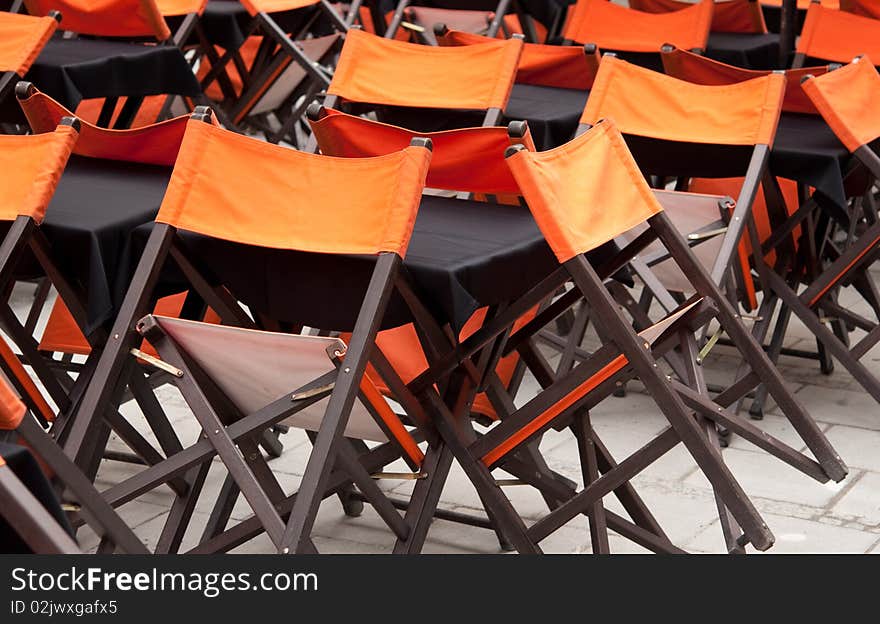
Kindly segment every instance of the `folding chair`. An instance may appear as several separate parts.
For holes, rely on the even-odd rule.
[[[506,128],[499,127],[482,127],[421,134],[432,141],[433,155],[425,185],[431,189],[457,192],[460,196],[456,199],[427,194],[422,197],[421,207],[434,205],[441,210],[450,208],[452,203],[463,204],[473,211],[485,210],[486,201],[519,204],[519,190],[502,157],[505,148],[512,144]],[[340,157],[376,157],[401,149],[417,136],[412,131],[345,114],[316,104],[308,110],[310,123],[322,154]],[[472,404],[469,416],[482,424],[492,424],[513,410],[513,402],[525,371],[518,354],[513,353],[501,359]],[[379,332],[375,344],[403,384],[410,383],[428,368],[430,355],[423,350],[416,325],[410,324]],[[490,311],[483,307],[474,313],[457,335],[462,342],[481,327]],[[382,392],[404,405],[409,404],[398,396],[392,386],[402,393],[400,384],[387,384],[377,370],[370,368],[368,374]],[[536,443],[529,446],[526,461],[535,465],[536,470],[549,474],[549,468],[539,454]],[[422,541],[410,539],[397,544],[396,552],[418,552]],[[523,125],[515,141],[533,148],[527,125]],[[514,325],[514,330],[534,318],[537,307],[526,312]],[[559,503],[555,498],[547,498],[552,509]],[[508,546],[500,535],[502,547]]]
[[[810,4],[801,34],[797,42],[796,52],[792,67],[803,67],[808,63],[819,64],[830,61],[846,63],[858,55],[869,55],[873,58],[880,58],[880,46],[877,41],[880,36],[880,21],[860,15],[832,9],[814,1]]]
[[[582,294],[595,303],[605,345],[558,381],[546,369],[547,388],[475,441],[461,432],[459,407],[452,411],[423,376],[412,383],[446,444],[520,553],[540,552],[539,542],[577,515],[589,516],[594,550],[607,552],[607,526],[661,552],[678,552],[643,507],[633,507],[633,523],[603,508],[602,499],[682,440],[745,528],[739,544],[750,541],[758,548],[769,548],[773,538],[697,425],[690,410],[727,416],[724,396],[719,405],[660,373],[655,358],[671,350],[707,316],[715,316],[727,326],[762,373],[772,377],[777,390],[783,388],[781,379],[737,320],[735,312],[693,257],[648,188],[613,124],[607,120],[561,148],[537,154],[522,147],[508,150],[508,162],[538,224],[561,264],[555,275],[512,304],[457,347],[455,355],[432,367],[446,370],[455,363],[474,356],[510,327],[510,321],[537,298],[555,290],[559,280],[573,280]],[[600,268],[603,277],[638,254],[644,245],[659,237],[696,284],[698,295],[638,335],[619,314],[599,275],[582,254],[644,222],[650,230]],[[513,461],[513,452],[551,427],[571,425],[578,435],[585,490],[569,493],[567,501],[527,528],[490,472]],[[640,376],[672,426],[620,464],[601,465],[604,473],[600,477],[587,410],[612,392],[616,382],[629,373]],[[500,352],[518,351],[538,368],[542,360],[528,340],[546,319],[540,312],[533,322],[510,334]],[[459,378],[464,401],[473,394],[474,388],[464,375]],[[795,462],[817,475],[816,466],[803,457]],[[833,452],[827,462],[838,476],[843,476]],[[551,490],[560,486],[532,479],[534,486]],[[807,417],[804,428],[817,432]]]
[[[284,103],[290,103],[292,94],[297,94],[298,106],[285,119],[290,127],[297,122],[316,94],[328,86],[332,73],[331,61],[338,51],[339,43],[357,15],[360,2],[354,2],[347,17],[342,16],[328,0],[243,0],[243,4],[252,18],[247,28],[248,39],[239,49],[225,50],[220,56],[209,44],[206,49],[207,71],[200,75],[201,84],[206,90],[217,80],[216,89],[222,92],[222,108],[234,124],[240,123],[247,117],[276,111]]]
[[[767,271],[768,286],[825,346],[832,356],[843,365],[874,399],[880,401],[880,380],[861,362],[880,339],[880,327],[861,313],[861,307],[839,305],[836,296],[839,290],[852,285],[861,294],[871,314],[880,315],[874,282],[867,271],[877,256],[877,247],[880,242],[880,226],[877,221],[872,186],[880,174],[880,163],[873,143],[880,134],[880,122],[873,102],[880,92],[880,78],[868,57],[862,57],[844,67],[816,77],[807,77],[802,85],[804,91],[845,146],[849,149],[867,177],[853,195],[850,218],[852,223],[845,238],[823,242],[831,254],[822,271],[798,295],[797,284],[788,283],[775,271]],[[851,341],[850,336],[831,331],[825,324],[829,317],[842,320],[855,331],[864,331],[866,335],[856,342]]]
[[[659,50],[663,44],[669,43],[683,49],[705,50],[713,17],[714,4],[712,0],[703,0],[682,10],[666,13],[651,13],[634,10],[606,0],[578,0],[563,32],[566,42],[593,43],[603,52],[615,52],[637,64],[659,69]],[[621,28],[620,24],[626,24],[626,28]]]
[[[8,130],[21,121],[21,115],[13,96],[14,86],[18,80],[26,74],[34,60],[55,32],[61,14],[39,18],[11,13],[0,12],[0,40],[2,44],[0,51],[0,120]]]
[[[0,136],[0,152],[7,178],[5,187],[3,220],[11,223],[0,250],[3,267],[4,288],[9,284],[10,272],[7,268],[29,243],[34,254],[39,257],[49,251],[37,228],[41,222],[78,136],[79,121],[71,117],[64,117],[53,131],[27,136]],[[4,436],[14,441],[20,435],[82,504],[82,515],[113,544],[130,552],[145,552],[145,548],[97,493],[83,473],[76,468],[53,439],[38,424],[37,419],[51,423],[55,418],[55,413],[44,398],[18,358],[4,340],[0,340],[0,365],[6,377],[0,384],[0,403],[3,417],[0,421]],[[9,477],[0,477],[4,482],[4,499],[21,491]],[[16,516],[21,505],[29,502],[18,498],[3,506],[4,510],[11,508]],[[44,525],[48,538],[60,538],[60,533],[51,525]],[[6,384],[6,379],[10,380],[24,401],[20,400]],[[29,513],[23,513],[19,519],[37,519]],[[25,403],[35,416],[25,415]],[[56,545],[65,543],[62,538]],[[32,514],[38,514],[35,506]]]
[[[326,107],[340,109],[351,106],[358,111],[379,109],[380,119],[398,123],[412,129],[429,131],[471,124],[469,116],[464,124],[456,123],[460,118],[449,120],[449,115],[476,111],[482,115],[481,126],[498,125],[512,89],[523,44],[519,39],[496,41],[479,46],[439,47],[417,45],[378,37],[358,30],[351,30],[348,35],[324,101]],[[405,123],[399,123],[399,117],[408,112]],[[309,147],[314,150],[314,137]]]
[[[814,235],[813,230],[821,230],[820,226],[801,228],[799,214],[807,214],[809,201],[807,189],[800,188],[794,181],[776,178],[779,191],[772,193],[771,202],[775,202],[773,209],[769,209],[763,188],[759,190],[752,210],[761,246],[767,250],[763,263],[774,267],[777,259],[776,248],[786,237],[784,233],[789,232],[788,251],[793,254],[811,253],[813,245],[800,246],[802,234]],[[740,83],[769,73],[736,68],[683,50],[665,48],[661,54],[667,74],[679,79],[699,84],[719,85]],[[829,69],[828,65],[785,70],[786,88],[782,106],[783,113],[818,116],[819,112],[801,88],[801,80],[808,75],[824,75]],[[779,301],[771,291],[765,291],[752,330],[757,340],[764,342]],[[783,306],[779,313],[768,349],[771,360],[776,362],[780,354],[804,355],[800,352],[782,347],[791,312]],[[703,180],[691,181],[692,190],[725,195],[735,194],[743,181],[739,179]],[[765,394],[760,388],[750,406],[750,413],[757,418],[762,417]],[[752,248],[748,239],[740,243],[740,262],[745,273],[748,269]],[[819,358],[823,371],[827,370],[828,358],[819,342]],[[755,294],[751,289],[748,294],[752,309],[757,305]],[[786,278],[809,279],[809,276],[793,275]],[[779,192],[785,200],[779,205]]]
[[[676,190],[686,191],[691,178],[735,178],[744,176],[742,185],[735,197],[721,213],[706,214],[707,224],[697,232],[686,232],[702,245],[714,240],[718,251],[711,267],[711,277],[733,297],[749,306],[754,304],[753,285],[750,274],[737,273],[735,258],[738,246],[751,218],[755,197],[767,171],[767,163],[781,109],[786,83],[785,76],[774,72],[742,83],[717,86],[693,84],[641,68],[607,54],[603,59],[597,78],[581,120],[582,124],[591,124],[603,118],[613,118],[627,138],[628,144],[644,174],[654,176],[658,187],[671,178],[676,180]]]
[[[408,533],[402,518],[375,485],[358,456],[343,436],[365,433],[388,441],[379,454],[395,451],[386,463],[400,456],[418,465],[421,455],[407,431],[383,400],[369,402],[373,387],[363,385],[364,370],[407,245],[430,158],[426,143],[378,159],[330,159],[274,146],[225,131],[209,123],[213,118],[205,114],[191,118],[170,186],[113,331],[114,340],[104,349],[95,375],[84,396],[79,417],[92,420],[90,430],[112,400],[131,348],[142,333],[157,349],[206,434],[213,452],[219,455],[279,552],[313,548],[309,536],[319,503],[332,487],[337,461],[356,484],[399,537]],[[298,251],[331,261],[343,254],[360,254],[375,262],[360,312],[352,313],[349,326],[338,328],[353,331],[347,346],[336,338],[314,338],[258,330],[229,292],[209,283],[185,251],[184,232],[263,248]],[[283,494],[253,444],[253,430],[248,429],[244,438],[234,429],[255,418],[279,422],[330,395],[329,404],[310,417],[293,418],[294,425],[308,427],[320,422],[311,456],[286,525],[275,506]],[[221,328],[151,316],[142,319],[163,265],[171,257],[224,322],[241,328]],[[213,363],[241,361],[245,342],[257,360],[247,378],[222,373]],[[252,176],[240,174],[257,163],[266,183],[254,188]],[[258,216],[245,207],[256,201],[264,207]],[[168,459],[170,465],[186,457],[192,447]],[[195,468],[206,472],[211,454]],[[270,403],[253,412],[253,408],[271,395]],[[273,375],[283,369],[297,378]],[[231,350],[225,347],[233,341],[242,346]],[[369,397],[354,407],[359,394]],[[348,224],[348,234],[340,233],[341,224]],[[285,174],[293,169],[300,173],[293,178]],[[216,219],[218,209],[227,217]]]
[[[119,0],[104,3],[99,7],[88,6],[79,0],[29,0],[24,4],[31,15],[46,15],[53,11],[61,11],[63,31],[78,34],[76,38],[54,39],[48,43],[33,67],[28,79],[38,84],[43,90],[73,109],[77,108],[82,100],[104,98],[96,123],[100,126],[122,128],[129,127],[137,114],[145,97],[153,95],[178,95],[200,101],[203,96],[183,54],[176,47],[172,33],[155,1]]]
[[[604,118],[616,119],[644,175],[651,175],[655,186],[662,189],[671,176],[677,192],[657,195],[670,219],[687,239],[713,280],[730,299],[751,310],[757,303],[755,291],[764,282],[758,253],[750,256],[756,266],[761,280],[757,282],[749,264],[749,250],[760,246],[754,215],[755,199],[762,185],[771,224],[784,223],[788,214],[767,165],[787,82],[780,72],[735,84],[715,86],[693,84],[649,71],[613,57],[605,56],[581,121],[588,125]],[[645,285],[638,306],[629,305],[634,316],[642,315],[641,327],[648,321],[643,316],[654,296],[663,309],[670,311],[690,290],[674,266],[670,272],[667,254],[654,249],[630,264]],[[693,178],[743,178],[733,200],[729,197],[692,195]],[[719,328],[700,349],[700,360],[704,359],[722,334]],[[743,370],[755,364],[746,358],[735,380],[749,377]],[[781,412],[794,421],[799,420],[798,410]],[[739,400],[760,384],[754,382],[747,391],[736,391]],[[568,339],[579,342],[581,328]],[[632,301],[632,297],[621,297],[622,304]],[[679,293],[669,298],[668,291]]]
[[[60,418],[37,411],[47,423],[55,420],[52,431],[59,442],[66,441],[72,423],[69,418],[97,360],[98,354],[108,337],[107,326],[113,317],[113,302],[120,285],[116,282],[125,251],[125,243],[133,228],[154,218],[165,189],[183,135],[186,117],[124,132],[104,129],[83,122],[70,159],[42,224],[31,219],[12,224],[5,238],[9,254],[0,258],[0,281],[8,287],[21,276],[44,275],[59,295],[39,343],[35,337],[35,326],[42,304],[23,324],[5,303],[0,310],[3,327],[60,410]],[[70,112],[28,83],[21,83],[16,92],[32,131],[47,133]],[[166,455],[180,446],[161,409],[143,401],[141,391],[147,384],[144,368],[131,374],[136,396]],[[129,422],[114,410],[110,419],[113,428],[142,461],[154,464],[163,457]],[[102,423],[96,440],[92,440],[102,452],[109,430]],[[101,457],[100,452],[82,467],[93,478]],[[90,355],[81,366],[70,361],[70,353]],[[107,196],[95,197],[95,188],[103,189]],[[175,481],[174,487],[183,491],[183,481]],[[60,361],[51,359],[57,353],[65,354]],[[120,196],[127,199],[124,207],[118,204]],[[108,202],[117,202],[109,215]],[[75,381],[69,374],[79,373]]]

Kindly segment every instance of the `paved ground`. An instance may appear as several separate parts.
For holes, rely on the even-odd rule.
[[[849,476],[840,484],[818,484],[742,440],[734,438],[723,456],[776,535],[775,553],[857,553],[880,552],[880,409],[839,365],[832,376],[820,375],[816,362],[786,358],[780,366],[784,376],[851,468]],[[709,485],[681,444],[638,477],[634,483],[674,542],[692,552],[723,552],[722,536]],[[609,398],[592,412],[594,427],[619,460],[660,431],[666,423],[650,399],[638,385],[631,385],[625,398]],[[323,553],[387,553],[394,543],[390,533],[369,506],[360,518],[345,518],[335,497],[323,503],[315,531],[317,545]],[[426,553],[493,553],[499,550],[492,532],[437,520],[429,531]],[[124,506],[121,513],[148,545],[155,544],[172,500],[169,490],[160,489]],[[270,463],[287,491],[295,491],[311,448],[302,432],[293,431],[284,437],[285,455]],[[580,482],[576,443],[569,433],[552,433],[544,438],[541,448],[553,468]],[[548,553],[583,553],[591,551],[586,523],[577,519],[541,544]],[[479,514],[479,499],[460,470],[455,467],[442,496],[442,508]],[[184,442],[193,441],[199,431],[176,390],[166,387],[159,392]],[[225,473],[219,464],[214,466],[184,545],[196,543]],[[512,487],[505,490],[526,519],[535,519],[545,510],[539,497],[527,487]],[[738,363],[729,350],[718,346],[706,366],[709,380],[728,380]],[[792,429],[771,404],[762,424],[769,432],[795,445],[797,439]],[[99,475],[99,487],[107,487],[132,473],[137,468],[105,460]],[[807,331],[794,321],[786,345],[809,348],[812,342]],[[237,552],[262,553],[273,552],[269,539],[259,538],[239,548]],[[616,534],[612,538],[612,550],[623,554],[642,551]],[[528,377],[517,399],[518,404],[532,396],[537,385]],[[384,486],[405,497],[412,483],[382,482]],[[16,307],[22,311],[29,298],[26,286],[15,291]],[[876,350],[866,357],[866,363],[880,372],[880,351]],[[84,546],[92,549],[97,541],[86,529],[79,535]],[[124,408],[142,431],[147,431],[135,408]],[[246,504],[240,501],[233,515],[236,520],[248,516]],[[610,509],[620,510],[614,499],[605,499]],[[850,304],[845,294],[841,302]]]

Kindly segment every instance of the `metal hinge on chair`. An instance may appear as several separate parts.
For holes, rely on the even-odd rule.
[[[401,21],[400,26],[411,31],[419,33],[425,33],[425,28],[413,23],[405,21]]]
[[[723,332],[723,330],[720,326],[713,334],[699,352],[696,361],[697,364],[701,364],[711,351],[720,338]]]
[[[727,233],[728,227],[726,226],[716,228],[707,230],[701,230],[688,234],[688,241],[698,241],[715,237]]]
[[[406,472],[378,472],[370,475],[373,480],[399,480],[403,481],[412,480],[419,480],[427,478],[428,474],[425,472],[410,473]]]
[[[330,383],[313,388],[294,393],[291,397],[293,401],[305,400],[332,390],[335,386],[335,382],[330,382]]]
[[[499,487],[506,487],[513,486],[530,485],[526,482],[521,479],[496,479],[495,482]]]
[[[140,350],[136,348],[131,348],[130,354],[148,363],[153,366],[170,374],[178,378],[182,378],[184,375],[183,371],[164,361]]]

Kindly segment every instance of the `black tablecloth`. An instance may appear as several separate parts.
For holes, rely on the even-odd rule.
[[[126,259],[132,230],[139,225],[153,220],[161,203],[170,174],[169,168],[73,157],[69,162],[41,226],[51,245],[57,262],[70,279],[82,284],[87,297],[86,305],[88,318],[87,334],[101,325],[114,320],[120,292],[124,292],[128,282],[119,283],[121,262]],[[35,265],[25,260],[22,269],[24,274]],[[124,272],[121,279],[126,280],[130,275]]]
[[[790,179],[814,187],[820,201],[831,201],[835,207],[846,208],[846,194],[844,189],[843,172],[850,155],[821,117],[817,116],[785,113],[781,117],[770,159],[770,169],[775,175]]]
[[[242,45],[247,35],[246,29],[251,20],[250,16],[241,4],[236,0],[211,0],[206,7],[201,17],[201,24],[208,41],[225,49],[236,49]]]
[[[424,196],[404,264],[421,296],[437,320],[459,329],[478,308],[515,298],[559,266],[528,211],[518,206],[498,205],[432,196]],[[252,309],[277,320],[332,330],[351,330],[356,312],[362,302],[375,257],[322,255],[269,249],[233,243],[182,232],[182,237],[191,254],[212,272],[210,279],[227,286],[234,296]],[[160,296],[184,290],[186,284],[176,267],[170,263],[162,274]],[[411,317],[403,301],[394,297],[382,326],[387,328],[409,322]],[[129,267],[134,267],[152,227],[149,223],[136,229]]]
[[[49,42],[32,66],[26,77],[40,89],[73,111],[82,99],[170,94],[195,97],[201,92],[198,82],[181,51],[172,45],[156,46],[83,38],[73,39],[54,39]]]
[[[12,469],[18,478],[44,506],[55,519],[73,535],[72,530],[54,492],[34,457],[27,448],[17,445],[0,442],[0,455],[8,465],[0,470]],[[22,554],[31,552],[30,548],[19,538],[2,516],[0,516],[0,554]]]
[[[762,34],[736,33],[711,33],[708,40],[706,52],[707,57],[732,65],[749,69],[777,69],[779,64],[779,35],[774,33]]]
[[[527,120],[537,148],[542,151],[556,147],[572,139],[575,133],[580,118],[590,92],[567,89],[530,85],[516,84],[513,89],[505,113],[506,120]]]

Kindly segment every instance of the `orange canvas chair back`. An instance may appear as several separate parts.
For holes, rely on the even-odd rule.
[[[852,152],[880,137],[880,80],[875,68],[869,57],[862,57],[847,65],[821,76],[807,79],[803,85],[803,89],[841,142]]]
[[[872,0],[840,0],[840,10],[870,18],[876,19],[880,19],[880,4]]]
[[[80,135],[73,150],[74,154],[87,157],[172,167],[176,159],[185,131],[188,117],[182,116],[177,118],[139,128],[123,130],[116,130],[99,127],[80,121]],[[33,132],[45,132],[54,127],[65,117],[73,115],[66,108],[48,96],[31,87],[25,95],[19,98],[19,103]]]
[[[77,130],[71,124],[61,125],[55,124],[50,129],[34,135],[0,135],[0,199],[0,220],[12,221],[21,216],[28,216],[41,223],[78,136]]]
[[[724,85],[701,85],[688,82],[636,66],[612,56],[605,56],[580,123],[593,124],[604,118],[612,118],[623,134],[677,142],[737,146],[772,145],[780,113],[786,83],[784,75],[773,73],[739,83]]]
[[[757,0],[718,0],[714,2],[711,32],[754,33],[766,33],[767,30],[760,4]],[[636,10],[653,13],[666,13],[690,8],[693,3],[679,0],[629,0],[629,6]]]
[[[53,10],[59,11],[62,16],[61,28],[81,34],[97,36],[134,38],[153,37],[160,41],[165,41],[170,37],[171,33],[155,0],[25,0],[25,5],[31,15],[46,15]]]
[[[637,226],[663,210],[644,178],[613,121],[609,119],[595,125],[591,129],[564,145],[546,152],[515,151],[506,160],[541,231],[560,263],[592,250]]]
[[[379,156],[405,149],[414,137],[426,137],[431,139],[433,146],[431,164],[427,174],[426,186],[430,188],[473,193],[501,195],[519,195],[519,189],[503,159],[503,152],[511,143],[506,127],[479,127],[427,133],[421,133],[343,113],[332,109],[324,109],[325,116],[317,121],[309,120],[323,155],[351,158],[361,158]],[[528,133],[521,141],[525,144],[534,147]]]
[[[806,59],[818,59],[846,63],[858,55],[865,54],[880,60],[880,21],[863,16],[827,8],[819,4],[810,4],[802,31],[797,43],[796,53]]]
[[[418,45],[381,38],[359,30],[352,30],[347,35],[333,79],[327,90],[328,94],[353,102],[420,108],[437,108],[459,110],[478,110],[501,109],[505,107],[513,86],[523,42],[517,39],[495,41],[478,46],[442,47]]]
[[[515,83],[582,90],[591,89],[601,59],[598,49],[592,46],[590,50],[574,46],[561,46],[525,43],[518,66]],[[492,42],[494,39],[471,33],[451,30],[436,38],[441,46],[471,45]]]
[[[681,80],[704,85],[717,85],[734,84],[771,74],[772,70],[749,70],[729,65],[685,50],[675,49],[664,49],[661,56],[666,74]],[[782,108],[783,112],[807,114],[819,114],[801,87],[801,80],[808,75],[821,75],[829,71],[827,66],[808,67],[785,70],[786,87]]]
[[[35,17],[5,12],[0,12],[0,73],[7,72],[13,72],[23,77],[30,68],[42,49],[52,36],[58,27],[58,22],[52,17]]]
[[[380,157],[367,159],[337,159],[300,152],[239,135],[202,121],[190,119],[169,186],[156,221],[223,240],[272,248],[335,254],[377,254],[388,251],[405,256],[430,159],[428,150],[412,147]],[[241,175],[245,171],[260,171],[263,184],[254,185],[251,176]]]
[[[705,49],[712,21],[713,9],[713,0],[703,0],[699,3],[681,10],[667,13],[649,13],[628,8],[606,0],[578,0],[563,33],[565,39],[581,43],[595,43],[600,49],[644,53],[658,53],[663,43],[671,43],[684,49]]]

